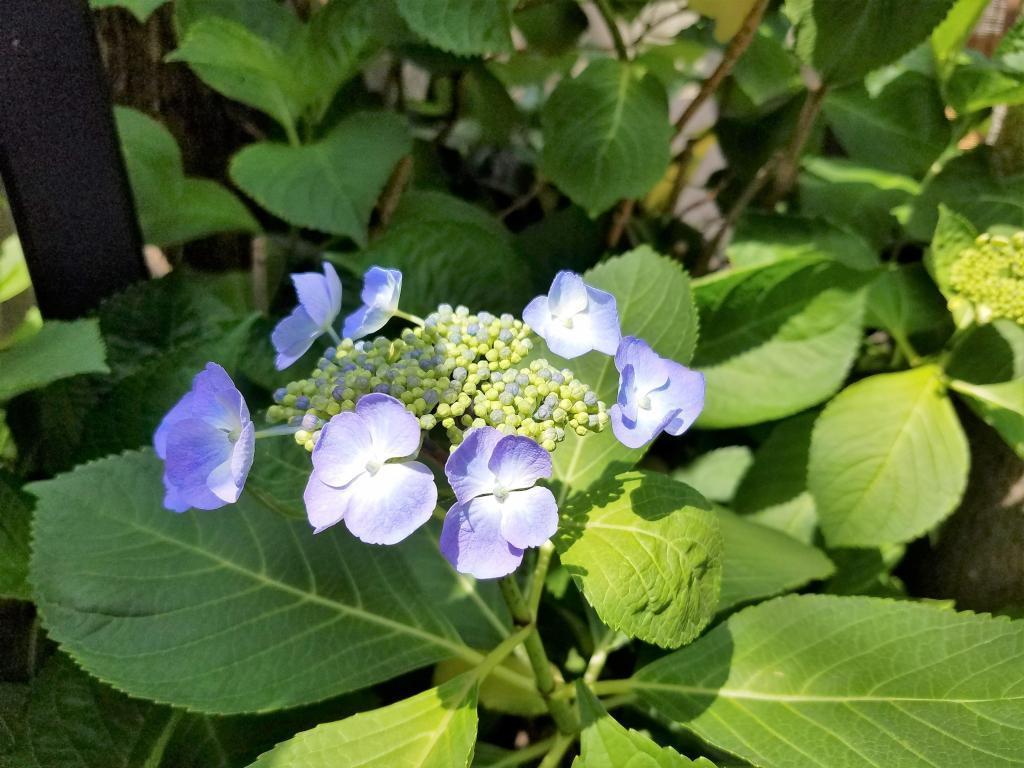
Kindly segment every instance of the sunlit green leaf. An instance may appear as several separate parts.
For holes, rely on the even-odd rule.
[[[38,332],[16,346],[0,351],[0,401],[7,400],[18,394],[41,387],[54,381],[85,373],[107,373],[106,352],[99,331],[99,324],[94,320],[67,321],[47,321]]]

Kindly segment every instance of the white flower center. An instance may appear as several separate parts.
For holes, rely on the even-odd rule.
[[[652,403],[650,395],[644,395],[638,398],[638,407],[645,410],[650,410],[652,407]]]
[[[371,475],[375,475],[379,471],[383,465],[383,462],[374,459],[367,462],[365,466],[366,471]]]
[[[493,494],[499,503],[504,502],[508,497],[511,492],[503,487],[503,486],[499,485],[494,488]]]

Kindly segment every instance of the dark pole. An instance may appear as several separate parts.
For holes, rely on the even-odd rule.
[[[102,299],[147,276],[142,256],[142,243],[124,163],[118,143],[108,90],[87,0],[0,0],[0,171],[26,257],[41,313],[48,318],[75,318],[94,308]]]

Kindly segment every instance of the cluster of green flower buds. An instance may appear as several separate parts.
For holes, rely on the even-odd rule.
[[[269,421],[297,424],[296,441],[312,451],[324,423],[339,412],[353,410],[360,396],[373,392],[386,393],[400,400],[419,419],[422,429],[443,428],[453,446],[461,442],[469,427],[493,426],[505,433],[530,437],[551,452],[570,430],[581,436],[604,429],[608,419],[604,403],[568,369],[557,369],[543,359],[526,360],[534,345],[529,327],[511,315],[471,314],[467,308],[442,305],[418,327],[406,328],[396,340],[382,337],[354,342],[350,338],[327,350],[309,379],[296,381],[277,391],[267,415]]]
[[[972,246],[963,250],[951,267],[950,285],[957,295],[950,302],[950,309],[958,316],[968,315],[972,321],[983,324],[1002,317],[1024,325],[1024,230],[1010,236],[996,235],[988,233],[980,235]]]

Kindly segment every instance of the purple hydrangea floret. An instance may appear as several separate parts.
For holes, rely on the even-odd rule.
[[[496,578],[512,573],[522,561],[524,549],[541,545],[556,532],[558,523],[557,504],[550,489],[534,486],[539,479],[552,476],[552,464],[550,454],[530,438],[516,435],[506,436],[492,426],[470,430],[446,463],[445,471],[457,499],[446,515],[440,542],[441,551],[457,571],[481,578]]]
[[[614,355],[621,336],[616,301],[612,294],[586,284],[578,274],[568,271],[561,271],[555,276],[548,294],[534,298],[523,311],[523,320],[542,338],[553,353],[567,359],[574,358],[594,350],[610,355]]]
[[[192,388],[166,415],[154,435],[154,446],[157,454],[164,462],[165,508],[182,513],[190,508],[209,510],[221,507],[238,500],[253,460],[255,431],[246,403],[230,377],[221,366],[211,362],[194,377]]]
[[[310,348],[316,339],[325,333],[333,333],[333,325],[341,309],[342,287],[340,280],[333,266],[325,261],[322,273],[300,273],[291,275],[300,304],[286,317],[279,322],[272,332],[272,342],[276,352],[275,364],[279,371],[290,366]]]
[[[704,375],[656,354],[645,341],[628,335],[622,339],[615,356],[615,365],[621,376],[617,401],[609,410],[613,431],[618,441],[631,448],[641,448],[663,431],[677,437],[690,427],[703,409],[705,394]]]
[[[358,339],[380,330],[397,313],[402,285],[402,273],[398,270],[373,266],[364,274],[364,286],[361,294],[362,306],[346,318],[343,330],[344,336],[353,339]]]
[[[383,394],[366,394],[356,403],[355,410],[336,414],[323,428],[312,454],[313,471],[304,493],[308,518],[317,533],[343,520],[351,533],[364,542],[374,544],[394,544],[406,538],[429,519],[436,505],[437,491],[432,472],[421,463],[407,459],[419,450],[421,432],[418,420],[396,398]]]

